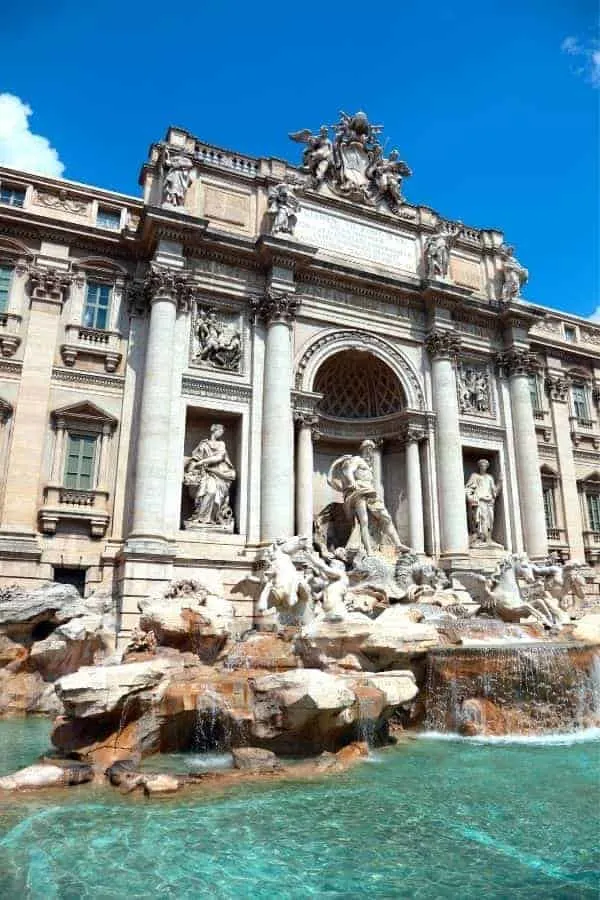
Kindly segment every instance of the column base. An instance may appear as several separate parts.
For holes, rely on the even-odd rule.
[[[130,534],[123,547],[122,553],[126,555],[135,555],[146,556],[170,557],[174,558],[176,552],[175,543],[163,536],[157,535],[141,535]]]

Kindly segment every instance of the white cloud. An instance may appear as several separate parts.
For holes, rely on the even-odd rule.
[[[600,87],[600,46],[598,40],[591,40],[586,43],[582,43],[576,36],[568,36],[563,41],[561,45],[561,50],[568,55],[578,58],[581,64],[575,69],[576,74],[581,75],[587,79],[594,87]]]
[[[595,310],[589,317],[590,320],[595,322],[599,322],[600,324],[600,306],[597,306]]]
[[[32,113],[32,109],[18,97],[9,93],[0,93],[0,164],[19,169],[55,177],[61,177],[65,167],[59,157],[58,153],[51,145],[48,139],[31,131],[28,120]]]

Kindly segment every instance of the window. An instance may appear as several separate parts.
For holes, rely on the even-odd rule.
[[[556,528],[556,520],[555,501],[553,484],[543,482],[542,486],[546,529],[548,530]]]
[[[8,301],[13,271],[11,267],[3,265],[0,265],[0,312],[5,312],[8,306]]]
[[[534,411],[541,411],[542,406],[540,400],[539,383],[537,375],[533,374],[529,374],[529,388],[532,407]]]
[[[93,480],[94,464],[96,444],[96,435],[90,435],[69,433],[66,458],[64,481],[64,487],[80,490],[93,490]]]
[[[600,532],[600,493],[590,493],[586,495],[586,499],[588,515],[589,529],[595,532]]]
[[[115,210],[103,207],[99,207],[97,212],[96,223],[99,227],[101,227],[113,230],[120,230],[121,214],[119,210]]]
[[[87,327],[99,329],[105,329],[107,326],[111,294],[111,287],[106,284],[95,282],[88,282],[83,316],[83,325]]]
[[[25,198],[25,190],[19,188],[7,186],[2,186],[0,189],[0,203],[18,207],[23,207]]]
[[[586,420],[589,418],[588,413],[586,388],[584,384],[574,384],[572,387],[572,396],[574,413],[578,420]]]
[[[572,343],[576,342],[576,338],[577,336],[575,327],[564,325],[564,336],[565,340]]]
[[[85,590],[86,572],[86,568],[62,567],[55,566],[53,569],[53,579],[55,583],[71,585],[76,588],[81,596],[84,596]]]

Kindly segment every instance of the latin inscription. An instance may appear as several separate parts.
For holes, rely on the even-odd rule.
[[[357,223],[339,215],[327,213],[304,207],[300,212],[294,235],[298,240],[321,249],[345,256],[353,260],[359,258],[392,268],[416,272],[416,245],[413,239],[364,223]]]

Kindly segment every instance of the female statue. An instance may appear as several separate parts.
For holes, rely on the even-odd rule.
[[[220,424],[213,424],[210,429],[210,437],[202,439],[193,452],[185,468],[184,483],[188,486],[195,505],[194,513],[186,522],[186,527],[207,526],[216,526],[232,531],[234,526],[233,514],[229,502],[229,493],[231,485],[236,480],[236,471],[229,457],[223,436],[225,428]]]

